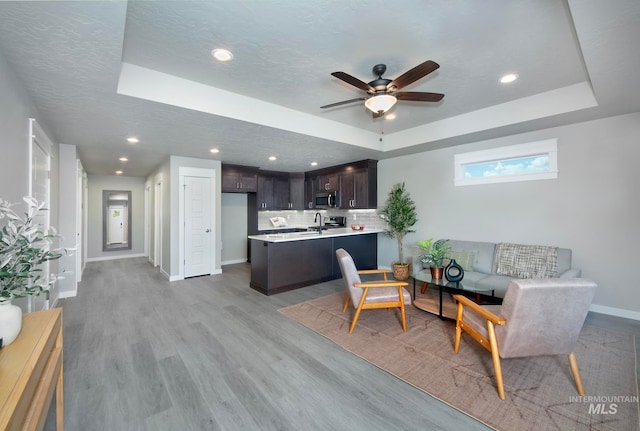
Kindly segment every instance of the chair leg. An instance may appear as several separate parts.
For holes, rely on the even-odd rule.
[[[576,356],[574,351],[568,356],[571,369],[576,385],[577,390],[580,396],[585,396],[583,384],[578,366]]]
[[[342,313],[346,312],[347,309],[350,302],[350,296],[348,292],[347,295],[343,308]]]
[[[462,330],[461,325],[461,323],[463,315],[463,305],[460,303],[458,303],[457,308],[456,328],[455,332],[454,353],[458,354],[460,343]]]
[[[492,359],[494,367],[497,386],[499,398],[503,400],[505,399],[504,387],[503,382],[500,360],[496,336],[495,332],[495,328],[493,322],[487,320],[487,323]]]
[[[349,331],[350,335],[352,333],[356,325],[357,321],[358,320],[368,292],[369,287],[365,287],[359,304],[354,315],[354,317],[351,325]]]
[[[401,305],[400,304],[401,314],[401,320],[402,324],[403,332],[406,332],[406,317],[404,303],[403,289],[402,287],[398,287],[400,301]]]

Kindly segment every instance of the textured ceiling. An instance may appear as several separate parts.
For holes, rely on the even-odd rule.
[[[305,171],[314,160],[322,167],[367,158],[382,158],[487,138],[640,110],[640,53],[634,41],[640,40],[640,3],[636,0],[580,0],[572,1],[552,0],[463,2],[406,0],[391,8],[388,2],[367,0],[339,2],[279,0],[265,1],[225,1],[35,2],[0,2],[0,50],[24,85],[56,142],[77,145],[85,169],[92,174],[111,174],[121,167],[128,176],[147,176],[168,154],[207,158],[277,170]],[[405,90],[441,92],[447,96],[439,103],[399,102],[393,109],[396,120],[373,119],[361,103],[321,111],[318,106],[363,96],[358,90],[332,77],[330,72],[343,71],[367,82],[374,78],[370,68],[379,62],[388,65],[385,77],[394,78],[425,60],[434,60],[442,67]],[[214,61],[209,52],[218,46],[232,50],[235,59],[227,64]],[[520,79],[509,85],[500,84],[497,79],[506,72],[518,72]],[[127,144],[124,139],[133,134],[141,139],[137,145]],[[221,150],[215,157],[208,152],[213,146]],[[128,156],[126,165],[117,161],[118,156]],[[266,159],[272,154],[279,158],[273,163]]]

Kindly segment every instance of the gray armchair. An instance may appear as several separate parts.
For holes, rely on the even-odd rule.
[[[348,252],[341,248],[336,251],[337,259],[339,263],[348,294],[342,312],[346,312],[350,301],[356,310],[348,333],[352,333],[363,309],[386,308],[400,308],[402,329],[406,332],[405,304],[411,304],[411,295],[404,287],[409,284],[406,282],[393,280],[388,282],[387,277],[388,270],[364,270],[358,271],[352,258]],[[380,281],[362,282],[360,276],[361,274],[382,274],[384,279]]]
[[[491,352],[499,397],[505,400],[500,358],[554,355],[568,355],[571,369],[579,395],[585,395],[574,349],[596,289],[596,284],[587,279],[548,278],[550,279],[513,279],[508,287],[502,305],[480,306],[464,296],[458,295],[453,296],[458,302],[454,351],[458,354],[462,332],[466,332],[484,347]]]

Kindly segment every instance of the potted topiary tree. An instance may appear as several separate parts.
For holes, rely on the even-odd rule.
[[[59,237],[53,230],[46,231],[34,218],[44,207],[44,202],[39,203],[33,197],[25,197],[24,200],[28,207],[28,211],[22,216],[15,212],[9,202],[0,199],[0,259],[0,337],[5,345],[10,344],[19,334],[22,322],[22,310],[17,306],[12,304],[13,299],[34,295],[38,295],[48,290],[58,277],[54,274],[43,274],[42,264],[48,261],[60,258],[66,250],[52,248],[53,241]]]
[[[399,261],[393,264],[394,277],[399,280],[405,280],[409,278],[409,263],[405,262],[403,249],[404,245],[404,238],[406,234],[416,232],[410,228],[417,222],[416,204],[411,198],[409,192],[406,191],[404,182],[394,185],[388,196],[386,203],[380,213],[381,218],[387,222],[388,226],[385,232],[387,236],[397,239],[399,257]]]

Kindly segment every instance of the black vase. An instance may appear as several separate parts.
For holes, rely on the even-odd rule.
[[[451,282],[459,282],[463,279],[464,275],[464,271],[462,267],[454,260],[456,259],[451,259],[450,263],[445,267],[444,274],[446,279]]]

